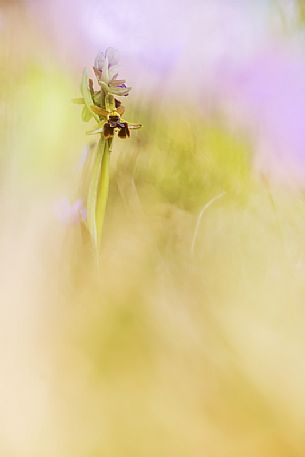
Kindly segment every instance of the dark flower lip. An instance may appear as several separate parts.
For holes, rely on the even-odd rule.
[[[110,126],[112,125],[108,122],[107,121],[104,125],[103,131],[105,139],[106,139],[110,138],[114,136],[114,130],[115,126]]]
[[[118,133],[118,137],[120,138],[124,138],[124,139],[128,137],[130,137],[130,132],[128,126],[127,122],[126,124],[125,122],[122,127],[120,129]]]
[[[129,127],[127,122],[114,121],[110,119],[109,121],[105,123],[103,127],[103,131],[105,139],[111,138],[113,137],[116,130],[117,128],[118,130],[118,137],[126,139],[124,138],[130,137],[130,132]]]

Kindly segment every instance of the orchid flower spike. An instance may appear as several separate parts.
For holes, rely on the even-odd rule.
[[[130,129],[139,129],[142,125],[138,123],[131,123],[122,118],[125,110],[121,103],[116,97],[127,96],[131,89],[125,85],[126,81],[122,79],[117,79],[118,75],[117,66],[118,68],[118,52],[112,48],[107,48],[105,52],[100,52],[96,57],[94,63],[93,70],[100,88],[99,90],[95,90],[93,80],[88,78],[87,71],[84,70],[81,88],[83,97],[78,99],[74,99],[75,103],[85,104],[81,117],[85,122],[89,121],[92,117],[96,120],[97,124],[94,129],[87,132],[89,134],[104,134],[104,139],[112,138],[117,132],[119,138],[128,138],[130,135]]]
[[[132,87],[126,87],[126,81],[124,80],[117,79],[118,75],[117,69],[119,60],[118,53],[115,49],[111,48],[107,48],[105,52],[101,52],[96,56],[93,69],[96,76],[98,82],[106,93],[110,93],[114,95],[122,96],[126,96],[130,91]]]
[[[131,123],[122,118],[125,110],[121,103],[116,97],[127,96],[132,88],[126,86],[126,81],[123,79],[118,79],[118,52],[112,48],[108,48],[105,52],[100,52],[96,57],[93,68],[99,87],[95,90],[93,78],[89,78],[86,68],[84,70],[81,85],[81,91],[82,97],[72,100],[76,103],[83,105],[82,116],[83,121],[87,122],[93,119],[97,122],[93,129],[87,132],[89,134],[96,134],[100,136],[96,152],[88,167],[89,173],[87,180],[89,184],[84,198],[86,201],[86,225],[90,235],[96,253],[98,256],[100,247],[105,214],[108,197],[109,181],[109,164],[113,141],[116,134],[119,138],[124,139],[130,137],[130,130],[135,129],[139,129],[143,125]]]

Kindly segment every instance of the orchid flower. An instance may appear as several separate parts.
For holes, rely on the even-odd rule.
[[[117,51],[112,48],[108,48],[105,52],[100,52],[96,57],[93,68],[94,73],[96,77],[99,89],[95,91],[93,80],[88,77],[87,70],[84,68],[81,86],[82,97],[72,100],[76,103],[84,105],[82,113],[82,118],[86,123],[93,118],[96,122],[95,127],[86,133],[91,134],[98,134],[100,137],[93,164],[90,170],[90,174],[86,208],[87,212],[86,224],[92,240],[97,255],[99,255],[102,232],[108,195],[109,181],[109,162],[113,139],[117,132],[119,138],[128,138],[130,135],[130,129],[138,129],[143,125],[130,123],[121,117],[124,113],[125,109],[116,97],[127,96],[132,88],[126,86],[125,80],[117,79],[118,75],[117,69],[118,61],[118,56]]]

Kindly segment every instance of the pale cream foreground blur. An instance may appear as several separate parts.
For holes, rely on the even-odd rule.
[[[106,226],[101,270],[97,272],[89,257],[78,227],[62,228],[38,205],[21,221],[22,229],[16,226],[16,214],[6,207],[1,232],[1,455],[10,456],[191,456],[302,456],[304,452],[304,304],[304,203],[293,198],[282,198],[276,222],[265,193],[257,191],[243,208],[234,207],[225,197],[209,208],[202,219],[195,248],[191,255],[191,246],[196,218],[171,204],[160,203],[150,195],[150,205],[132,210],[118,197],[112,198]],[[133,202],[133,186],[121,177],[118,182],[125,187],[126,201]]]

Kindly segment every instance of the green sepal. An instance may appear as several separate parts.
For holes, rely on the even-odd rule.
[[[123,88],[119,87],[113,87],[113,86],[108,89],[109,93],[120,96],[123,96],[128,95],[132,88],[130,87]]]
[[[81,116],[83,121],[86,122],[90,121],[93,116],[92,112],[88,110],[87,106],[85,105],[82,110],[82,112]]]
[[[108,93],[105,97],[105,103],[106,111],[107,111],[111,112],[115,110],[115,100],[113,95]]]
[[[99,122],[99,118],[91,109],[91,105],[95,104],[94,103],[89,89],[88,76],[86,68],[83,71],[81,86],[81,93],[84,99],[85,105],[97,122]]]
[[[86,132],[87,135],[91,135],[103,133],[104,125],[106,121],[104,120],[103,120],[98,124],[97,124],[95,128],[92,130]]]
[[[72,99],[72,103],[77,104],[84,104],[85,102],[83,97],[79,97],[81,98],[74,98]]]

